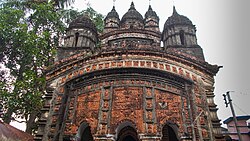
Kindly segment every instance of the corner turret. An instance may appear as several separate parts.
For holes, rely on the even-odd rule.
[[[64,40],[64,46],[62,47],[58,47],[58,51],[57,58],[59,60],[63,59],[80,52],[93,52],[93,51],[96,46],[98,39],[98,35],[97,30],[95,25],[88,16],[84,15],[83,15],[72,21],[66,31],[66,36]]]
[[[164,28],[162,35],[162,39],[164,46],[168,51],[187,56],[191,58],[196,59],[203,61],[204,61],[204,57],[202,49],[197,43],[196,32],[196,28],[193,24],[190,19],[185,16],[181,15],[176,11],[175,7],[173,7],[173,12],[172,16],[169,17],[165,23]]]

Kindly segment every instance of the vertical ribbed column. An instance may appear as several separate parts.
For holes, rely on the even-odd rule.
[[[218,110],[217,106],[214,102],[214,96],[215,96],[213,92],[214,91],[214,87],[210,86],[207,86],[205,87],[206,91],[206,96],[208,104],[209,112],[208,116],[211,118],[211,124],[215,138],[217,140],[218,138],[218,140],[223,138],[222,132],[221,129],[221,124],[219,119],[217,115],[217,110]]]
[[[155,135],[154,130],[157,130],[153,128],[156,128],[156,116],[155,107],[156,109],[155,100],[155,92],[154,88],[143,87],[143,110],[144,112],[143,117],[145,125],[146,136],[143,137],[144,139],[149,140],[153,139],[154,136],[155,138],[156,133]]]
[[[107,139],[110,138],[105,135],[109,134],[110,124],[111,115],[112,103],[112,97],[113,87],[111,86],[107,87],[102,88],[101,99],[99,113],[98,127],[98,131],[96,139],[99,140]]]

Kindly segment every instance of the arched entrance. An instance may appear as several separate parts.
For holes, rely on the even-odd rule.
[[[139,141],[136,130],[132,127],[131,126],[127,126],[123,128],[122,128],[119,133],[118,136],[117,141]]]
[[[77,140],[78,141],[93,141],[93,138],[91,132],[91,128],[88,123],[85,122],[81,124],[79,128],[76,136]]]
[[[169,124],[165,124],[162,129],[162,141],[179,141],[175,130],[173,129],[174,128],[169,125]]]

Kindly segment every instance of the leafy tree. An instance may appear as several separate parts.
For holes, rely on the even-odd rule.
[[[53,0],[55,6],[61,9],[64,9],[65,7],[66,5],[66,7],[69,6],[74,3],[75,0]]]
[[[26,132],[31,133],[36,126],[35,122],[40,113],[42,107],[46,81],[45,80],[45,68],[52,64],[53,64],[54,56],[56,52],[56,47],[59,46],[59,39],[63,35],[66,26],[71,20],[84,13],[88,13],[88,14],[96,24],[99,32],[101,32],[103,28],[103,21],[102,23],[103,16],[90,7],[83,11],[79,12],[75,10],[65,10],[63,6],[70,4],[74,0],[54,0],[50,1],[44,0],[4,0],[0,2],[0,67],[5,66],[0,69],[0,101],[3,105],[3,111],[4,113],[3,118],[4,122],[9,123],[13,120],[24,118],[27,126]]]
[[[63,31],[63,25],[60,20],[60,15],[55,10],[51,2],[35,3],[22,3],[18,2],[14,3],[12,2],[1,7],[0,12],[0,53],[1,51],[0,59],[1,63],[9,70],[9,74],[11,78],[6,77],[2,78],[4,83],[1,86],[1,90],[5,93],[0,96],[4,104],[5,113],[3,119],[7,123],[16,118],[25,118],[27,125],[27,132],[31,133],[36,117],[40,110],[42,105],[42,97],[45,86],[44,67],[50,65],[58,41],[54,39],[58,39],[57,34]],[[13,112],[15,116],[13,118]],[[24,7],[26,11],[23,10]]]

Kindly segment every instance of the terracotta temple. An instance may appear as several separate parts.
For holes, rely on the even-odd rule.
[[[47,92],[45,98],[45,104],[42,110],[42,114],[39,120],[39,128],[34,140],[41,141],[161,141],[219,141],[224,139],[221,133],[221,128],[220,121],[217,116],[217,107],[214,101],[214,77],[219,70],[220,66],[208,64],[205,60],[202,49],[197,43],[196,28],[192,22],[186,17],[178,13],[174,6],[172,15],[166,21],[162,32],[159,28],[159,18],[150,5],[144,17],[137,11],[133,2],[126,13],[120,18],[114,7],[107,15],[104,20],[104,32],[98,33],[95,25],[88,17],[83,15],[72,21],[67,29],[63,47],[58,47],[57,58],[55,62],[47,71],[46,77],[47,83]]]

